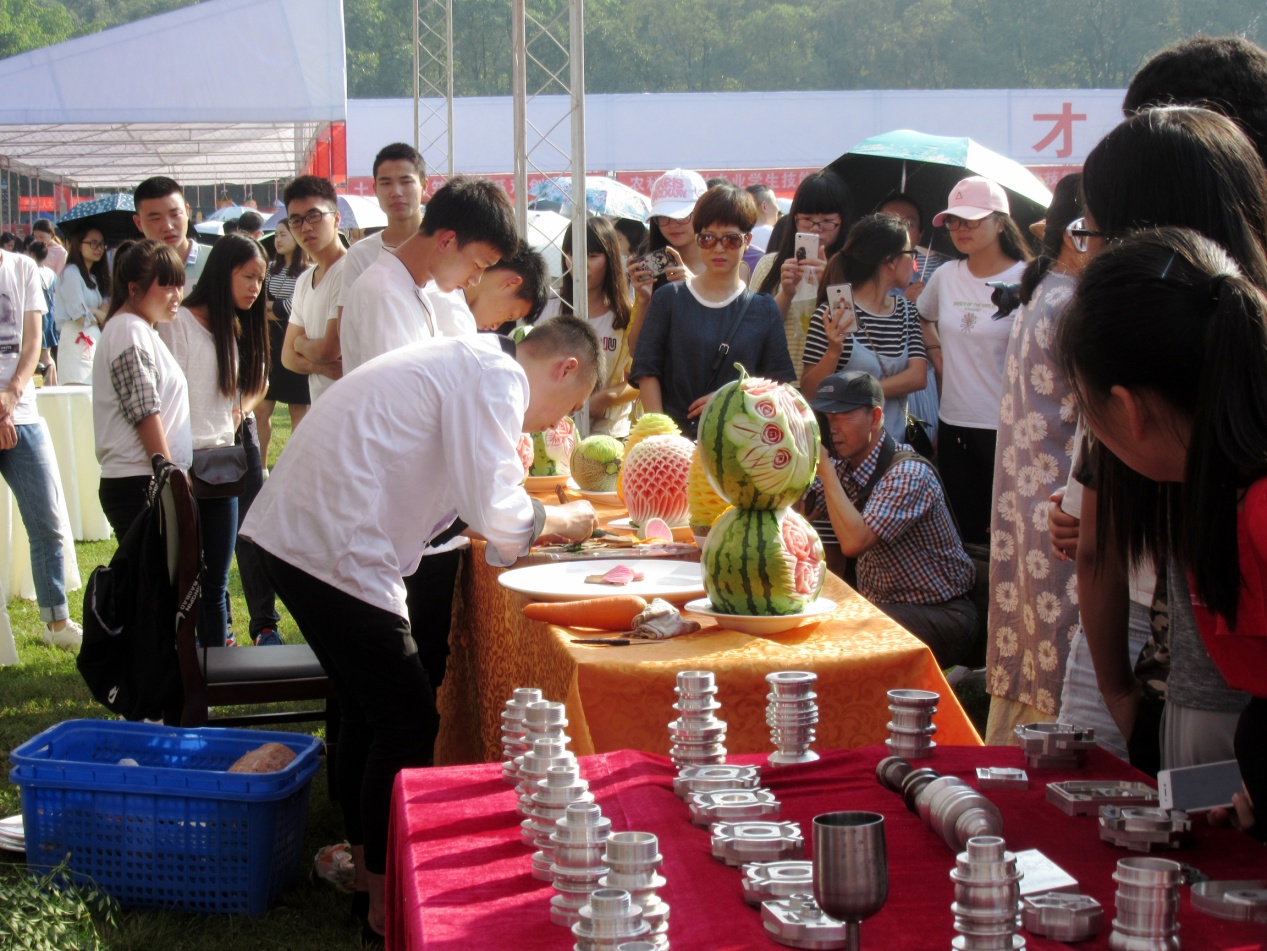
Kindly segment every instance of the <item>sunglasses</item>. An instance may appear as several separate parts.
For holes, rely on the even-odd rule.
[[[1079,217],[1070,222],[1065,231],[1069,237],[1075,250],[1080,253],[1087,253],[1090,238],[1097,237],[1107,240],[1112,240],[1114,236],[1107,232],[1087,229],[1085,217]]]
[[[719,242],[723,249],[730,251],[738,250],[743,247],[746,235],[739,233],[728,233],[721,235],[717,235],[709,233],[696,234],[695,240],[698,246],[705,250],[712,250]]]

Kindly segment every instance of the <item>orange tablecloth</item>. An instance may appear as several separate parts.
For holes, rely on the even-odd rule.
[[[439,699],[441,725],[436,751],[437,763],[454,764],[497,760],[501,757],[500,714],[515,687],[540,687],[547,699],[567,702],[572,750],[578,755],[629,749],[666,755],[677,671],[704,668],[716,673],[721,718],[728,723],[726,746],[731,753],[765,753],[772,748],[765,716],[768,672],[807,669],[818,674],[818,748],[852,748],[880,742],[887,736],[887,690],[900,687],[936,690],[942,698],[935,720],[938,743],[978,746],[981,741],[925,645],[832,575],[822,595],[837,602],[837,610],[821,622],[771,636],[757,637],[719,629],[713,620],[701,617],[703,631],[667,641],[619,647],[571,645],[572,632],[522,617],[526,598],[499,585],[500,570],[486,564],[483,542],[475,542],[463,567],[450,642],[452,651]]]

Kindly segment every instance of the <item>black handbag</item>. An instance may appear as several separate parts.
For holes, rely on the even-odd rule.
[[[191,470],[191,493],[196,499],[238,498],[245,490],[248,470],[245,448],[239,444],[228,446],[203,449],[193,451]]]

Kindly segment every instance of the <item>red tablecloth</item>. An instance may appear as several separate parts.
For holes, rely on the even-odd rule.
[[[388,951],[408,949],[571,949],[572,935],[549,921],[551,886],[530,877],[530,850],[521,844],[511,788],[500,780],[500,767],[492,764],[402,771],[394,791],[388,872]],[[778,948],[763,932],[759,911],[743,903],[739,871],[711,858],[708,831],[689,823],[686,805],[671,792],[672,765],[664,758],[642,753],[624,752],[582,757],[581,768],[614,830],[648,831],[659,835],[666,886],[660,894],[671,905],[669,941],[679,951],[731,951]],[[885,755],[883,746],[825,753],[819,763],[764,771],[765,782],[783,802],[783,818],[798,821],[811,842],[813,815],[844,809],[872,810],[885,814],[891,891],[885,909],[862,925],[863,949],[949,949],[952,937],[953,853],[874,778],[874,765]],[[1086,771],[1030,771],[1029,791],[988,793],[1003,813],[1009,850],[1037,848],[1081,882],[1081,889],[1105,905],[1107,924],[1099,936],[1079,948],[1107,948],[1116,886],[1111,877],[1118,859],[1135,854],[1100,842],[1095,817],[1068,817],[1044,800],[1046,782],[1079,778],[1139,778],[1139,774],[1107,754],[1092,751]],[[1163,855],[1194,865],[1218,880],[1267,877],[1267,850],[1235,830],[1210,828],[1197,818],[1190,847]],[[1248,951],[1267,948],[1264,925],[1222,921],[1193,910],[1183,889],[1180,935],[1185,949]],[[977,765],[1024,766],[1018,748],[942,747],[925,765],[974,780]],[[1029,949],[1064,948],[1060,943],[1028,935]],[[732,762],[764,763],[764,756],[740,756]]]

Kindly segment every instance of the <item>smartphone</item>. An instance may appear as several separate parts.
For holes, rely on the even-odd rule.
[[[819,254],[820,236],[816,233],[805,233],[797,232],[795,236],[795,258],[798,263],[808,260],[818,260]]]
[[[1159,802],[1162,809],[1176,809],[1188,812],[1200,812],[1222,807],[1232,807],[1232,795],[1242,791],[1243,785],[1239,767],[1235,759],[1208,764],[1160,771],[1158,775]]]
[[[846,312],[845,335],[854,333],[857,329],[857,316],[851,283],[828,285],[826,291],[830,314],[844,305]]]
[[[649,271],[653,276],[658,277],[670,266],[671,259],[667,251],[663,249],[659,249],[648,252],[641,260],[641,263],[646,266]]]

